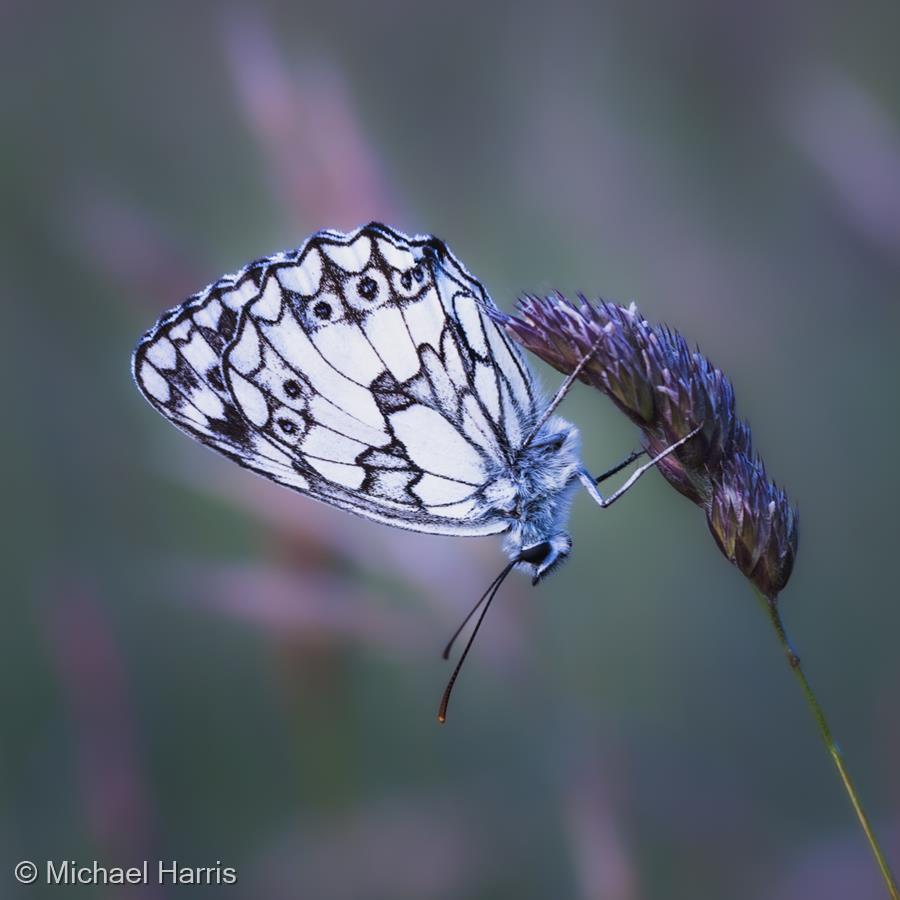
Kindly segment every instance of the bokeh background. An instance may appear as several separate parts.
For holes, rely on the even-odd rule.
[[[557,289],[637,302],[644,315],[677,327],[730,375],[768,469],[801,507],[801,552],[782,609],[895,866],[900,860],[900,606],[897,602],[900,281],[900,10],[894,2],[609,3],[583,7],[541,3],[43,3],[1,2],[0,266],[4,304],[3,530],[4,584],[0,638],[0,896],[48,897],[51,889],[14,884],[14,860],[72,859],[127,866],[145,858],[237,867],[238,885],[190,889],[193,897],[389,899],[881,898],[885,893],[799,693],[746,583],[718,554],[699,511],[652,475],[608,512],[580,496],[573,507],[573,560],[537,590],[511,579],[494,607],[458,688],[446,728],[433,718],[448,669],[438,656],[445,639],[503,562],[497,540],[423,537],[356,520],[256,478],[190,441],[154,413],[130,383],[129,354],[138,335],[184,296],[255,257],[295,245],[318,227],[349,228],[373,218],[442,236],[508,310],[518,292]],[[563,412],[583,429],[587,464],[597,471],[624,457],[638,436],[602,396],[579,386]],[[171,888],[70,888],[84,897],[169,897]],[[549,388],[560,378],[539,366]]]

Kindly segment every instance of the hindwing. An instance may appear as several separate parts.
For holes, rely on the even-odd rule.
[[[136,383],[153,406],[182,430],[246,467],[325,502],[383,522],[421,531],[456,534],[487,534],[505,530],[510,522],[498,508],[508,467],[536,418],[534,385],[525,360],[489,314],[494,305],[480,283],[433,237],[410,238],[375,222],[348,234],[318,231],[298,250],[261,259],[213,284],[164,315],[139,343],[132,362]]]

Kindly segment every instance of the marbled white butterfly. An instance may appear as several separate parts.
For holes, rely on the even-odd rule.
[[[577,428],[550,414],[579,373],[573,373],[550,404],[542,402],[532,372],[493,315],[498,311],[483,287],[438,239],[428,235],[412,238],[375,222],[348,234],[325,230],[312,235],[299,249],[259,259],[212,284],[165,314],[141,339],[133,355],[133,378],[148,401],[180,429],[245,467],[321,501],[383,523],[422,532],[471,536],[503,533],[510,561],[466,619],[485,603],[472,638],[503,579],[516,565],[530,573],[535,583],[569,555],[572,544],[565,528],[572,491],[580,482],[603,507],[618,497],[652,462],[636,471],[621,490],[605,500],[579,461]],[[471,643],[470,639],[441,703],[441,721],[453,682]]]

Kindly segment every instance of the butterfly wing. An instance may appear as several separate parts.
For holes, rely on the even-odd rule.
[[[535,390],[527,365],[488,312],[493,306],[482,285],[433,237],[410,238],[375,223],[351,233],[317,232],[297,251],[261,259],[212,285],[165,315],[137,346],[132,364],[136,383],[153,406],[182,430],[253,471],[328,503],[379,521],[424,532],[477,535],[504,531],[510,520],[499,514],[508,482],[503,474],[535,419]]]

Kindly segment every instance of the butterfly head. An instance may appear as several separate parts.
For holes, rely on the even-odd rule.
[[[572,540],[568,534],[561,532],[543,541],[521,549],[513,559],[516,565],[532,575],[532,582],[535,586],[540,580],[563,562],[571,552]]]

